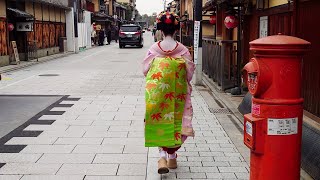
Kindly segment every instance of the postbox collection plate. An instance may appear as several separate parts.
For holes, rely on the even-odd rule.
[[[290,135],[297,134],[298,132],[298,119],[297,117],[295,118],[275,119],[269,118],[268,121],[268,135]]]

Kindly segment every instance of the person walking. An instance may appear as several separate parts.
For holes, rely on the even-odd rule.
[[[158,147],[160,159],[158,161],[158,173],[163,174],[168,173],[170,169],[174,169],[178,167],[177,160],[177,151],[189,136],[194,137],[194,131],[192,127],[192,123],[193,111],[191,101],[191,94],[192,88],[190,82],[192,78],[195,68],[192,58],[187,48],[173,38],[175,33],[179,28],[178,15],[168,12],[163,12],[158,17],[157,24],[157,28],[164,35],[163,40],[157,42],[151,46],[143,62],[143,73],[146,77],[145,96],[146,107],[145,116],[145,147]]]
[[[96,37],[97,35],[96,30],[93,29],[91,33],[91,39],[92,45],[96,45]]]
[[[119,38],[119,29],[117,25],[115,25],[114,27],[114,31],[115,35],[114,33],[115,42],[117,43]]]
[[[104,45],[105,35],[105,30],[103,29],[101,29],[99,33],[99,46],[103,46]]]
[[[111,27],[110,26],[112,25],[108,26],[106,31],[107,37],[107,41],[110,46],[111,40],[111,35],[112,31],[111,33]]]

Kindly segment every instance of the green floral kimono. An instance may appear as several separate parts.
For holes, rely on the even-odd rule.
[[[146,76],[146,88],[145,97],[146,103],[145,126],[145,147],[174,147],[179,146],[183,143],[181,139],[182,121],[183,115],[187,92],[187,88],[188,84],[186,79],[187,73],[185,60],[182,58],[160,57],[156,57],[153,61],[149,70]]]

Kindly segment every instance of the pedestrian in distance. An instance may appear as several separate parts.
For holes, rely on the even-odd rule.
[[[115,26],[114,27],[114,31],[115,35],[114,33],[115,41],[117,44],[119,37],[119,29],[117,25]]]
[[[107,41],[109,46],[111,42],[111,35],[112,31],[111,33],[111,28],[109,25],[106,32],[107,36]]]
[[[96,35],[96,30],[93,29],[91,33],[91,39],[92,45],[96,45],[96,39],[97,33]]]
[[[156,30],[157,30],[156,27],[153,27],[152,32],[152,36],[155,36]]]
[[[99,46],[103,46],[104,45],[105,35],[105,30],[103,29],[101,29],[99,33]]]
[[[186,47],[173,39],[174,35],[179,28],[179,18],[176,14],[168,12],[162,12],[157,19],[157,27],[163,35],[163,40],[159,41],[152,45],[143,61],[143,72],[146,78],[145,95],[146,108],[145,115],[145,147],[158,147],[159,151],[158,170],[159,174],[169,173],[169,169],[175,169],[178,167],[177,158],[177,151],[189,136],[194,137],[194,131],[192,127],[192,123],[193,111],[191,101],[191,94],[192,88],[190,83],[195,69],[190,53]]]

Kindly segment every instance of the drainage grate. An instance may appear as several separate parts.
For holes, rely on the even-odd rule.
[[[59,74],[41,74],[37,76],[44,76],[48,77],[55,76],[59,76]]]
[[[209,111],[214,114],[231,114],[232,113],[229,109],[225,108],[219,108],[217,109],[209,108]]]

